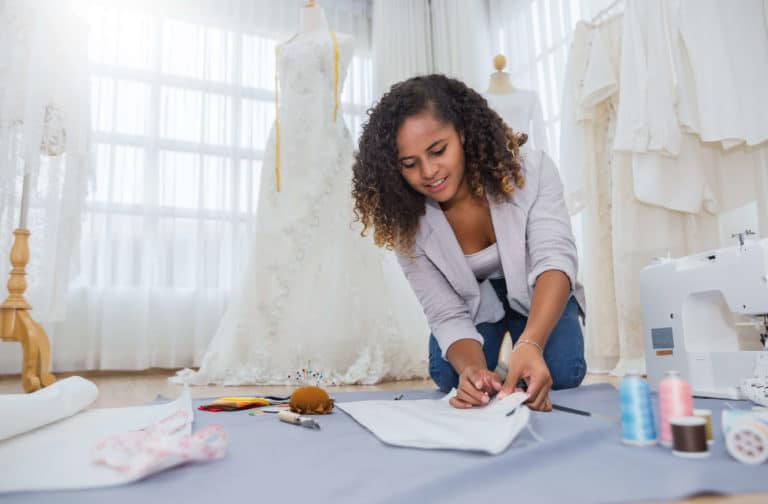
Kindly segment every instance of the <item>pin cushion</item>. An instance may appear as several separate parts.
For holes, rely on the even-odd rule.
[[[325,414],[330,413],[334,406],[334,402],[325,390],[316,386],[305,386],[295,389],[291,395],[289,404],[291,411],[302,414]]]

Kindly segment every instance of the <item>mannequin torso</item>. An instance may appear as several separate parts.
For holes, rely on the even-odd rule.
[[[489,86],[485,94],[498,94],[500,95],[513,93],[515,90],[508,72],[498,71],[491,75]]]

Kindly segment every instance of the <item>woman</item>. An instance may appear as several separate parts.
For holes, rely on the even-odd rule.
[[[432,331],[429,345],[430,375],[441,390],[458,389],[450,404],[460,409],[487,404],[496,392],[501,398],[525,384],[532,410],[551,411],[548,390],[579,386],[586,372],[577,298],[584,299],[581,287],[576,283],[577,255],[558,173],[551,159],[539,151],[519,152],[527,137],[513,133],[480,95],[460,82],[440,75],[429,75],[397,83],[369,113],[356,156],[353,181],[354,208],[366,231],[372,228],[376,245],[395,249],[402,268],[422,306]],[[505,381],[495,370],[502,338],[508,330],[514,343]]]

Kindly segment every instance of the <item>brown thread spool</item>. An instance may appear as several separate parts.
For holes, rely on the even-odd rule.
[[[685,416],[670,418],[670,424],[672,429],[673,447],[673,454],[681,457],[690,458],[700,458],[709,456],[706,435],[706,419],[694,416]]]
[[[708,444],[713,443],[713,436],[712,425],[711,420],[712,414],[711,410],[705,409],[695,409],[693,412],[693,416],[703,418],[706,422],[705,426],[706,438]]]

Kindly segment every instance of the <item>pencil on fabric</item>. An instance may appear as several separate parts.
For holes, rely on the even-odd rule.
[[[592,413],[585,411],[580,410],[559,405],[555,404],[552,404],[552,409],[574,414],[585,416],[592,416]]]
[[[618,417],[585,411],[559,405],[555,404],[552,404],[552,409],[562,411],[568,413],[584,416],[588,416],[607,420],[612,421],[617,421],[620,419]]]

